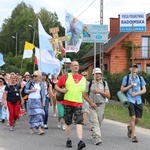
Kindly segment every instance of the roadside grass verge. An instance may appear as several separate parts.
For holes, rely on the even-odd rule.
[[[123,107],[121,103],[117,101],[110,100],[108,104],[106,105],[105,112],[105,118],[108,119],[116,121],[125,123],[129,123],[129,119],[130,121],[129,116],[128,109],[124,107]],[[145,105],[143,105],[143,115],[142,119],[140,123],[138,123],[138,126],[145,128],[150,129],[150,107],[149,107]]]

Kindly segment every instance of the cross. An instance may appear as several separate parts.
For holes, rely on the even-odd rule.
[[[51,34],[52,32],[53,38],[49,39],[50,41],[53,45],[54,50],[56,53],[57,56],[60,52],[60,47],[62,47],[62,43],[63,41],[67,41],[68,39],[68,37],[67,36],[59,37],[58,34],[59,28],[57,27],[53,27],[55,28],[50,28],[49,32],[50,31]]]

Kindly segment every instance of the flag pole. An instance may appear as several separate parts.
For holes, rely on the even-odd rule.
[[[23,56],[22,59],[21,64],[20,75],[21,73],[21,72],[23,64]]]
[[[35,50],[34,52],[35,48],[34,47],[33,54],[33,73],[35,70],[35,65],[34,61],[35,57]],[[34,26],[33,38],[32,42],[34,46],[35,38],[35,30],[36,22]]]

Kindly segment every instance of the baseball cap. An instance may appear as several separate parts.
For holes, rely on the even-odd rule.
[[[137,64],[133,64],[133,68],[138,68]],[[132,66],[131,64],[130,69]]]
[[[42,72],[43,77],[44,75],[47,76],[48,76],[46,72]]]

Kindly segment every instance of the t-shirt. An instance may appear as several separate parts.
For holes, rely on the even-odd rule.
[[[2,87],[0,87],[0,102],[2,102],[2,98],[5,87],[5,85]]]
[[[105,103],[105,97],[100,94],[94,94],[95,85],[96,87],[97,88],[103,91],[105,90],[109,90],[109,89],[108,85],[106,81],[104,81],[105,83],[105,85],[103,84],[103,80],[100,80],[98,83],[97,81],[94,85],[94,80],[92,80],[92,86],[91,84],[89,96],[92,101],[98,104],[101,103]],[[89,84],[91,83],[87,83],[86,88],[86,93],[88,93],[89,91]]]
[[[71,102],[67,100],[63,100],[62,102],[61,100],[61,104],[69,106],[78,107],[83,105],[80,103],[75,102]],[[57,86],[61,87],[65,87],[65,86],[67,75],[65,74],[60,77],[58,83],[57,81]],[[81,79],[83,76],[80,74],[77,74],[73,75],[73,78],[76,83],[78,83]]]
[[[13,85],[7,84],[5,88],[5,91],[8,91],[6,100],[7,100],[8,102],[15,103],[21,100],[20,95],[20,93],[21,85],[17,83],[18,84]]]

